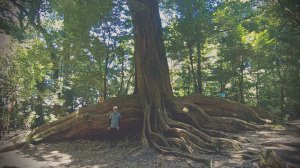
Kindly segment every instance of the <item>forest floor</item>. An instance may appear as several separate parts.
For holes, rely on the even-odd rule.
[[[52,167],[59,168],[75,168],[79,167],[92,168],[100,168],[104,167],[111,168],[124,168],[131,167],[136,168],[156,167],[169,168],[208,167],[208,166],[185,158],[170,156],[165,156],[156,152],[149,147],[137,153],[128,153],[140,145],[137,141],[129,143],[125,141],[120,141],[116,148],[110,148],[108,142],[103,140],[97,140],[82,140],[48,143],[43,143],[36,145],[27,146],[20,149],[2,153],[0,153],[0,168],[48,168]],[[274,150],[279,157],[289,162],[291,167],[300,167],[300,120],[296,120],[282,126],[274,126],[274,130],[243,132],[245,133],[235,134],[233,136],[248,140],[243,145],[243,149],[249,152],[259,152],[263,150],[270,149]],[[230,153],[231,157],[216,155],[206,156],[211,159],[209,167],[218,168],[258,168],[262,160],[258,158],[253,160],[243,157],[237,153]],[[15,131],[6,136],[0,142],[0,149],[4,148],[15,141],[22,139],[22,135],[26,135],[27,131]]]

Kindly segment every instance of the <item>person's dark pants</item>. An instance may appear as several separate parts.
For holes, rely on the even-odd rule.
[[[111,147],[115,147],[116,145],[117,140],[118,136],[118,132],[117,128],[110,128],[110,145]]]

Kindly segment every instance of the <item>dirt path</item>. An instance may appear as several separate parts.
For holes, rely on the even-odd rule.
[[[127,143],[125,142],[120,142],[116,148],[111,149],[106,141],[99,140],[76,140],[78,141],[73,141],[50,143],[43,143],[38,145],[3,153],[0,153],[0,167],[13,166],[23,168],[48,168],[52,167],[59,168],[65,168],[69,167],[74,168],[80,167],[93,168],[108,167],[106,168],[153,167],[178,168],[199,167],[206,167],[201,163],[197,163],[188,159],[170,156],[164,156],[155,152],[149,148],[134,154],[129,154],[129,151],[133,150],[139,145],[138,142]],[[238,137],[240,139],[247,139],[247,142],[243,143],[243,149],[249,153],[253,152],[256,153],[268,149],[272,149],[282,158],[288,161],[291,167],[300,167],[300,120],[296,120],[283,127],[272,130],[247,132],[242,134],[233,134],[232,136]],[[218,155],[204,156],[211,160],[211,167],[216,168],[246,167],[251,168],[258,168],[260,160],[251,160],[250,159],[237,153],[231,153],[231,157],[226,157]],[[6,140],[0,142],[0,149],[9,144],[14,138],[12,133],[9,138],[5,136]],[[15,134],[23,134],[20,132],[15,132]]]

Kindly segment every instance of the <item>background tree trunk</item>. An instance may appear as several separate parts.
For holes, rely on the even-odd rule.
[[[198,86],[197,93],[202,94],[202,89],[203,91],[202,84],[202,79],[201,64],[201,50],[200,45],[201,45],[199,41],[197,44],[197,82]]]
[[[240,65],[240,70],[239,85],[239,99],[241,103],[245,104],[244,91],[244,58],[242,54],[240,58],[241,58],[240,62],[241,60]]]
[[[189,56],[191,71],[193,79],[194,91],[195,93],[199,93],[198,92],[197,80],[194,68],[193,53],[193,51],[192,46],[188,46]]]
[[[121,82],[119,91],[117,95],[120,96],[123,89],[124,81],[124,68],[125,58],[125,54],[123,50],[122,55],[122,59],[121,74]]]
[[[107,80],[108,66],[109,53],[110,55],[109,50],[108,48],[107,51],[105,60],[105,64],[104,69],[105,67],[104,74],[104,78],[103,81],[104,79],[103,87],[104,85],[103,93],[103,97],[104,101],[107,100]]]
[[[260,75],[258,71],[257,70],[256,79],[255,87],[256,89],[256,107],[259,107],[260,105],[260,94],[259,87],[260,79]]]

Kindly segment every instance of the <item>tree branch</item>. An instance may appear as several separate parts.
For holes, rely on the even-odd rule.
[[[280,7],[286,11],[291,17],[292,15],[292,19],[298,24],[299,27],[300,25],[300,19],[298,19],[296,15],[285,5],[283,3],[281,0],[275,0],[275,2],[277,2],[280,6]]]

